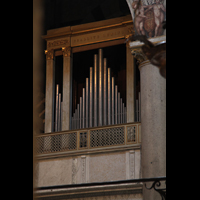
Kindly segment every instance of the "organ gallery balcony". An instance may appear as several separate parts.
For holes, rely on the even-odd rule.
[[[37,145],[36,151],[38,159],[46,158],[59,157],[70,155],[76,155],[86,153],[92,153],[110,151],[116,149],[131,149],[132,147],[139,148],[141,143],[141,122],[136,122],[134,123],[129,123],[114,125],[97,127],[64,131],[39,135],[36,137]]]
[[[141,143],[141,122],[136,122],[132,123],[126,123],[115,125],[96,127],[64,131],[39,135],[36,138],[37,163],[36,166],[36,186],[39,188],[44,188],[36,193],[39,199],[46,195],[54,196],[59,191],[56,189],[47,191],[43,189],[54,186],[56,187],[62,185],[74,185],[101,182],[118,181],[132,179],[137,179],[141,178],[141,153],[140,149]],[[119,184],[116,189],[116,186],[101,186],[96,192],[104,194],[106,190],[110,196],[113,191],[115,196],[115,189],[137,198],[142,198],[142,187],[141,183],[131,183],[129,184]],[[90,191],[88,187],[84,187],[81,191],[77,188],[64,191],[67,198],[69,195],[81,197],[89,195],[95,191]]]

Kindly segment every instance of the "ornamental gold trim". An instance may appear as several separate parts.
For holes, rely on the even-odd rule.
[[[46,58],[46,60],[53,60],[54,56],[54,50],[52,49],[50,50],[45,50]]]
[[[71,47],[62,47],[63,55],[65,57],[70,57],[71,55]]]

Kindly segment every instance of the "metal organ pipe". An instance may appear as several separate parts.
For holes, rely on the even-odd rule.
[[[118,109],[118,87],[116,84],[115,89],[115,124],[117,124],[118,120],[118,115],[117,117]]]
[[[58,131],[61,131],[61,93],[59,93],[59,97],[58,100],[59,98],[58,105]]]
[[[85,107],[85,111],[86,115],[85,120],[85,127],[88,128],[89,116],[89,78],[86,78],[86,88],[85,99],[86,97],[85,103],[86,101]]]
[[[115,82],[114,77],[112,77],[112,105],[111,103],[112,107],[111,106],[112,110],[112,115],[111,113],[112,124],[115,124],[115,87],[114,80]]]
[[[99,104],[98,112],[99,116],[98,114],[98,126],[102,126],[103,125],[102,121],[103,105],[102,107],[103,101],[103,54],[102,49],[99,49],[99,102],[98,106]]]
[[[107,87],[108,91],[108,96],[107,100],[108,106],[108,113],[107,111],[108,115],[108,125],[112,124],[111,123],[111,72],[109,67],[108,70],[108,89]]]
[[[118,91],[118,98],[117,102],[118,100],[117,105],[118,109],[117,113],[118,119],[118,125],[120,122],[120,93]]]
[[[94,68],[90,67],[90,95],[89,110],[89,127],[92,127],[93,125],[93,69]]]
[[[59,84],[57,84],[56,87],[56,104],[55,117],[55,132],[59,131],[58,130],[58,108],[59,94]]]
[[[85,104],[86,100],[85,95],[85,88],[83,88],[83,92],[82,99],[83,100],[82,107],[82,111],[83,109],[82,114],[82,128],[85,128],[85,121],[86,113]]]
[[[97,76],[98,78],[98,70],[97,66],[98,60],[97,60],[98,58],[96,53],[94,56],[94,127],[96,127],[98,122],[97,120],[98,110],[98,100],[97,102],[98,98],[97,100],[98,94],[98,83],[97,78],[98,80]]]
[[[107,73],[107,60],[108,59],[104,58],[104,78],[103,83],[104,87],[102,88],[104,88],[103,101],[103,125],[107,125],[107,113],[108,115],[107,108],[107,89],[108,85],[107,87],[108,82]]]
[[[83,104],[82,99],[82,97],[80,97],[80,116],[79,120],[80,124],[79,128],[81,129],[82,127],[82,121],[83,113],[83,109],[82,102]]]

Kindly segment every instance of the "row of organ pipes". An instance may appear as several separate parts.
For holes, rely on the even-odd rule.
[[[71,129],[80,129],[92,127],[103,126],[108,125],[125,123],[127,122],[126,115],[127,110],[120,96],[120,92],[118,91],[118,87],[115,83],[114,77],[111,77],[111,69],[107,67],[107,59],[103,57],[103,53],[102,49],[99,49],[99,54],[94,54],[94,68],[90,66],[90,73],[89,78],[86,78],[86,87],[82,91],[82,97],[80,97],[80,102],[74,112],[71,121]],[[62,130],[62,110],[61,93],[59,93],[59,86],[57,83],[56,88],[56,100],[55,123],[55,132]],[[140,92],[139,97],[136,101],[136,122],[140,120]]]
[[[78,129],[92,127],[102,126],[114,124],[126,123],[126,108],[120,97],[120,92],[118,92],[118,87],[115,83],[114,77],[111,77],[111,69],[107,67],[107,59],[103,57],[103,50],[99,48],[99,54],[94,54],[94,68],[90,66],[90,73],[89,78],[86,78],[86,86],[82,92],[82,97],[80,97],[80,104],[77,104],[77,107],[74,112],[72,118],[72,129]]]

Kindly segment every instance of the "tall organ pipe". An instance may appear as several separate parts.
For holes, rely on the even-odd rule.
[[[82,115],[82,128],[85,128],[85,113],[86,115],[85,108],[85,88],[83,88],[83,93],[82,98],[83,102],[82,105],[83,109],[81,110],[83,110]]]
[[[104,81],[103,86],[104,89],[103,94],[104,92],[103,97],[103,125],[107,125],[107,89],[108,85],[107,87],[108,82],[107,73],[107,60],[108,59],[104,58],[104,76],[103,80],[104,78],[103,83]]]
[[[86,78],[86,88],[85,99],[86,97],[85,102],[86,102],[85,107],[85,114],[86,112],[85,117],[86,115],[85,120],[85,127],[88,128],[89,114],[89,78]]]
[[[118,99],[117,102],[118,100],[117,106],[118,104],[117,108],[118,107],[117,117],[118,115],[118,125],[120,122],[120,92],[118,92]]]
[[[118,114],[117,116],[118,112],[118,87],[116,84],[115,89],[115,124],[119,123],[118,122]]]
[[[108,70],[108,100],[107,98],[108,102],[107,100],[108,104],[108,125],[112,124],[111,123],[111,72],[109,67]]]
[[[58,108],[59,94],[59,84],[57,84],[56,87],[56,104],[55,117],[55,132],[59,131],[58,130]]]
[[[98,58],[96,53],[94,56],[94,126],[95,128],[98,124],[96,123],[98,123],[97,119],[98,113],[98,101],[97,103],[98,95],[98,77],[97,79],[98,75]]]
[[[60,127],[61,121],[61,93],[59,93],[58,102],[58,131],[61,131],[61,125]]]
[[[82,97],[80,97],[80,121],[79,119],[80,123],[80,128],[79,126],[80,130],[82,128],[82,124],[83,110],[83,105],[82,107],[83,103],[82,105],[83,101],[82,103]]]
[[[103,54],[102,49],[99,49],[99,97],[98,106],[99,104],[98,112],[99,116],[98,114],[98,126],[102,126],[103,122],[102,124],[102,118],[103,108],[102,103],[103,105]]]
[[[94,68],[90,67],[90,93],[89,97],[90,95],[90,99],[89,106],[90,104],[89,113],[89,127],[92,127],[93,125],[93,69]]]
[[[112,113],[111,114],[112,124],[115,124],[115,86],[114,81],[115,83],[114,77],[112,77],[112,105],[111,103]]]
[[[81,128],[80,127],[80,104],[77,104],[77,129]]]

